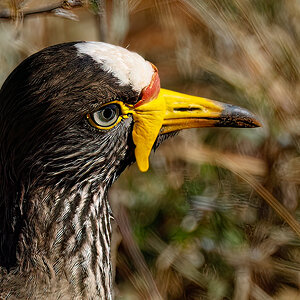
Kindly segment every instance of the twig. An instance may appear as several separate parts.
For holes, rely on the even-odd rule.
[[[83,5],[83,1],[79,0],[63,0],[65,1],[61,1],[58,3],[39,8],[24,10],[20,10],[19,13],[24,17],[37,14],[51,13],[57,9],[69,9],[73,8],[82,7]],[[12,14],[10,10],[8,9],[0,11],[0,19],[15,19],[15,14]]]

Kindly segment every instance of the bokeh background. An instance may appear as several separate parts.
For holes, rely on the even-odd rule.
[[[110,197],[116,219],[113,238],[113,253],[116,299],[132,300],[145,299],[239,299],[300,299],[300,212],[299,208],[300,160],[299,152],[300,140],[300,76],[299,72],[300,54],[300,2],[296,0],[92,0],[81,1],[0,0],[0,85],[19,62],[31,54],[49,45],[73,40],[100,40],[123,46],[139,53],[158,67],[163,87],[186,93],[202,96],[246,107],[260,117],[264,127],[256,129],[195,129],[182,132],[176,137],[165,142],[151,157],[151,167],[147,173],[140,173],[135,164],[126,170],[111,190]]]

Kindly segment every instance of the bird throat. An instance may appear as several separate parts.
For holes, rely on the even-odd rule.
[[[111,256],[110,252],[111,236],[111,212],[109,203],[106,196],[107,191],[101,187],[89,184],[77,186],[71,190],[62,190],[55,192],[48,190],[38,190],[32,197],[32,210],[20,235],[17,248],[17,266],[5,276],[6,271],[0,268],[0,298],[11,299],[19,298],[26,299],[65,299],[112,299]],[[19,275],[9,277],[13,273]],[[9,294],[4,294],[9,288]]]

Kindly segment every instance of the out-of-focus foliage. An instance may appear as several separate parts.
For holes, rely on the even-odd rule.
[[[0,22],[0,46],[1,82],[22,58],[47,45],[72,40],[104,40],[122,45],[141,54],[158,67],[163,87],[228,102],[246,107],[259,115],[264,126],[258,129],[204,129],[185,131],[162,145],[152,157],[150,171],[142,175],[134,165],[125,172],[114,186],[110,195],[118,225],[115,229],[113,257],[116,263],[116,299],[300,299],[300,240],[296,233],[299,227],[300,212],[299,207],[300,160],[299,153],[300,115],[300,68],[300,5],[298,0],[184,0],[172,1],[122,0],[100,1],[92,0],[82,8],[71,11],[78,16],[78,22],[48,14]],[[30,8],[44,3],[29,1],[8,1],[1,3],[0,10],[9,7],[13,10],[20,4]]]

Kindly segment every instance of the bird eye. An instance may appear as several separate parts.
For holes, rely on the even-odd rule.
[[[114,125],[120,120],[120,110],[117,104],[110,104],[103,107],[98,111],[95,112],[91,114],[88,114],[87,117],[91,125],[97,128],[102,129],[109,129]]]

